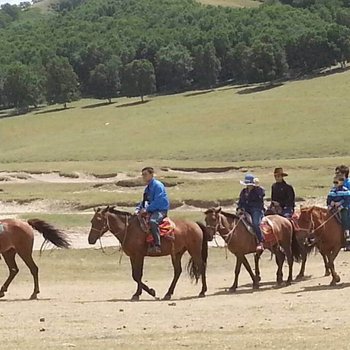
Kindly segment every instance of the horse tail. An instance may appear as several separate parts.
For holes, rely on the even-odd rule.
[[[300,242],[297,239],[296,235],[295,230],[293,230],[292,235],[292,240],[291,245],[292,253],[293,257],[296,262],[300,262],[302,258],[302,251],[300,246]]]
[[[197,222],[198,226],[201,228],[203,235],[202,240],[201,255],[203,266],[202,270],[196,263],[195,263],[192,257],[190,259],[187,265],[187,271],[189,275],[191,280],[196,282],[195,283],[197,284],[199,280],[202,275],[202,273],[206,271],[207,262],[208,254],[208,240],[210,240],[210,236],[209,235],[206,226],[199,222]]]
[[[59,248],[68,248],[70,247],[70,243],[65,233],[57,229],[48,223],[42,220],[38,219],[31,219],[27,221],[30,226],[42,234],[45,239],[45,240],[49,241]]]

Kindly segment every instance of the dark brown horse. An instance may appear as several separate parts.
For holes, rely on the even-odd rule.
[[[245,225],[240,218],[234,214],[224,212],[219,208],[210,208],[205,213],[205,219],[208,231],[213,235],[217,232],[221,235],[227,244],[228,249],[236,256],[235,278],[233,284],[230,288],[231,293],[235,291],[238,285],[238,279],[242,263],[248,272],[253,282],[253,289],[258,288],[260,279],[259,260],[261,253],[255,254],[255,275],[253,272],[248,261],[244,255],[256,253],[256,236],[249,232]],[[287,219],[278,215],[270,215],[269,218],[273,225],[273,232],[276,238],[275,243],[267,246],[275,255],[278,267],[277,272],[277,285],[280,286],[283,281],[283,264],[286,257],[289,267],[289,273],[287,281],[287,285],[291,284],[292,280],[293,264],[293,256],[297,261],[300,257],[299,246],[296,240],[291,222]]]
[[[43,234],[45,240],[49,241],[59,248],[68,248],[70,244],[67,239],[65,234],[44,221],[37,219],[31,219],[26,222],[15,219],[4,219],[0,221],[1,226],[0,241],[0,251],[9,269],[9,276],[3,285],[0,290],[0,297],[3,297],[7,291],[10,284],[19,271],[15,258],[16,254],[18,254],[29,268],[34,280],[34,290],[30,298],[31,299],[36,299],[39,292],[38,268],[33,259],[32,256],[34,236],[33,228]]]
[[[127,212],[117,210],[108,207],[102,210],[98,208],[94,216],[91,221],[92,226],[88,238],[89,244],[94,244],[104,233],[108,231],[112,232],[119,241],[125,253],[129,256],[132,269],[132,276],[137,285],[137,289],[131,300],[138,300],[143,290],[152,296],[156,298],[156,293],[154,289],[150,288],[142,282],[144,259],[147,254],[147,250],[146,235],[140,226],[140,222],[138,217]],[[206,267],[208,252],[208,240],[213,239],[207,233],[205,226],[199,223],[191,222],[183,220],[174,220],[176,227],[173,241],[161,238],[161,253],[155,256],[162,256],[171,255],[172,262],[174,270],[174,276],[170,286],[164,297],[165,300],[169,300],[173,294],[177,282],[182,271],[181,262],[181,258],[187,250],[191,256],[188,267],[188,271],[191,278],[198,281],[201,276],[202,282],[202,287],[199,297],[204,297],[207,290],[206,277]]]
[[[334,285],[340,281],[340,277],[335,270],[334,262],[341,248],[345,246],[345,242],[344,233],[342,227],[335,217],[334,213],[329,212],[326,208],[313,206],[306,208],[301,208],[301,210],[298,222],[301,229],[302,230],[315,237],[315,244],[324,258],[325,264],[330,270],[332,277],[330,285]]]

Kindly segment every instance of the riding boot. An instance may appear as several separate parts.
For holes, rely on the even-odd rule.
[[[153,237],[154,243],[154,250],[156,253],[160,253],[161,251],[160,234],[159,225],[154,222],[151,221],[150,224],[150,230]]]

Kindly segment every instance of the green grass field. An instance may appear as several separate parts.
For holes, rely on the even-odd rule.
[[[125,105],[136,100],[132,99],[118,99],[117,103],[96,108],[85,108],[95,104],[97,100],[84,100],[71,104],[69,110],[54,112],[55,106],[28,115],[1,119],[0,139],[4,141],[0,145],[0,162],[5,163],[86,161],[142,161],[154,159],[172,161],[176,160],[225,162],[251,160],[318,158],[349,155],[344,145],[347,140],[347,130],[350,124],[347,107],[350,88],[350,72],[324,77],[288,83],[282,86],[260,92],[249,92],[249,88],[228,87],[201,94],[189,93],[151,98],[149,103],[130,106]]]
[[[350,163],[346,145],[350,121],[347,107],[350,90],[350,72],[344,72],[323,77],[287,83],[281,86],[258,92],[254,86],[242,87],[228,86],[210,91],[189,92],[170,96],[151,96],[148,103],[131,105],[138,100],[122,98],[109,105],[95,106],[100,102],[95,100],[83,100],[69,105],[70,109],[55,112],[58,106],[46,107],[25,116],[7,117],[4,111],[0,123],[0,171],[48,172],[59,171],[67,176],[76,176],[76,172],[99,175],[122,173],[136,177],[142,167],[149,164],[155,166],[161,178],[179,182],[178,186],[169,188],[169,193],[174,204],[178,205],[182,203],[204,206],[231,201],[238,196],[240,188],[239,181],[245,171],[251,171],[260,177],[262,185],[268,189],[273,181],[272,173],[274,166],[283,166],[290,174],[289,181],[296,186],[298,197],[316,197],[326,195],[334,168],[339,163]],[[79,208],[105,204],[119,204],[123,206],[133,206],[141,197],[142,187],[130,188],[117,186],[113,183],[97,187],[92,183],[8,183],[0,182],[1,200],[22,202],[38,199],[58,200]],[[166,172],[160,168],[200,168],[235,166],[238,169],[227,176],[211,175],[207,177],[183,172]]]

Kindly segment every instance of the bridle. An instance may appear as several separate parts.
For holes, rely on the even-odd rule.
[[[216,230],[213,232],[219,232],[222,237],[228,246],[231,241],[233,236],[233,234],[242,220],[243,219],[243,215],[239,217],[237,222],[235,223],[234,227],[230,230],[225,227],[222,223],[222,219],[221,215],[223,215],[219,213],[217,222],[215,226],[206,225],[208,226],[205,226],[209,229]],[[225,234],[220,233],[220,229],[221,231],[222,229],[226,229],[228,232]]]
[[[315,232],[324,226],[334,217],[339,213],[339,209],[334,212],[330,217],[318,226],[315,229],[315,223],[313,217],[313,209],[311,209],[310,214],[310,227],[306,229],[302,228],[300,228],[300,231],[306,232],[310,235],[314,234]]]

